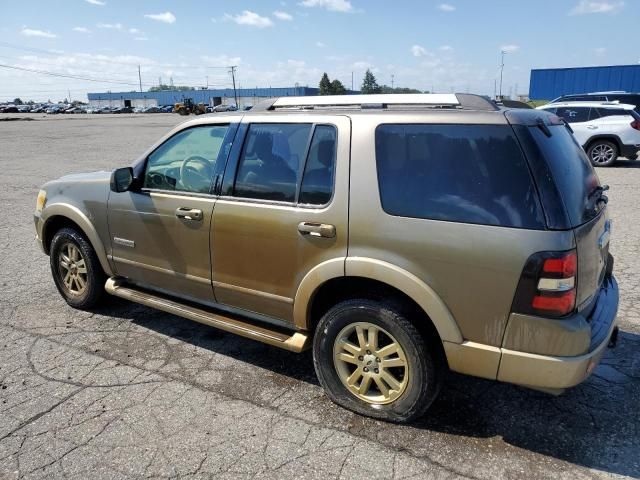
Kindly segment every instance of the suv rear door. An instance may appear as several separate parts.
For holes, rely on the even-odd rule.
[[[343,271],[347,250],[350,120],[344,116],[267,114],[245,116],[239,129],[224,177],[221,193],[214,212],[211,238],[212,274],[215,296],[218,303],[287,321],[293,319],[293,303],[300,281],[315,267],[324,262],[337,261],[337,267]]]

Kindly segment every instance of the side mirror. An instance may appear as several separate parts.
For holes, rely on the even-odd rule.
[[[113,171],[111,177],[110,181],[110,185],[111,191],[119,193],[128,191],[133,183],[133,169],[130,167],[122,167],[124,168],[119,168]]]

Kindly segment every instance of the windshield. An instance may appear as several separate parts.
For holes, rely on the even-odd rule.
[[[576,227],[594,218],[604,206],[601,197],[602,191],[599,180],[583,149],[576,141],[568,129],[563,125],[556,125],[547,127],[551,136],[547,136],[543,130],[536,126],[529,127],[536,142],[543,153],[563,202],[572,226]]]

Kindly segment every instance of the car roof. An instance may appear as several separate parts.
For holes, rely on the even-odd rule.
[[[567,107],[588,107],[610,109],[616,109],[633,110],[637,107],[635,105],[613,102],[591,101],[581,101],[577,102],[555,102],[549,103],[536,108],[542,110],[550,108]]]

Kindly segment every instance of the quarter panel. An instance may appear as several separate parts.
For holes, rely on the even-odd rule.
[[[497,347],[501,346],[503,333],[509,316],[514,294],[525,262],[533,252],[549,250],[566,250],[574,247],[573,232],[553,232],[489,226],[391,216],[383,211],[380,200],[376,169],[374,132],[379,123],[437,123],[428,115],[409,120],[405,117],[394,118],[392,114],[370,118],[358,117],[353,119],[353,137],[350,200],[350,237],[348,265],[351,257],[363,257],[386,262],[414,275],[437,295],[451,313],[460,330],[463,339]]]

